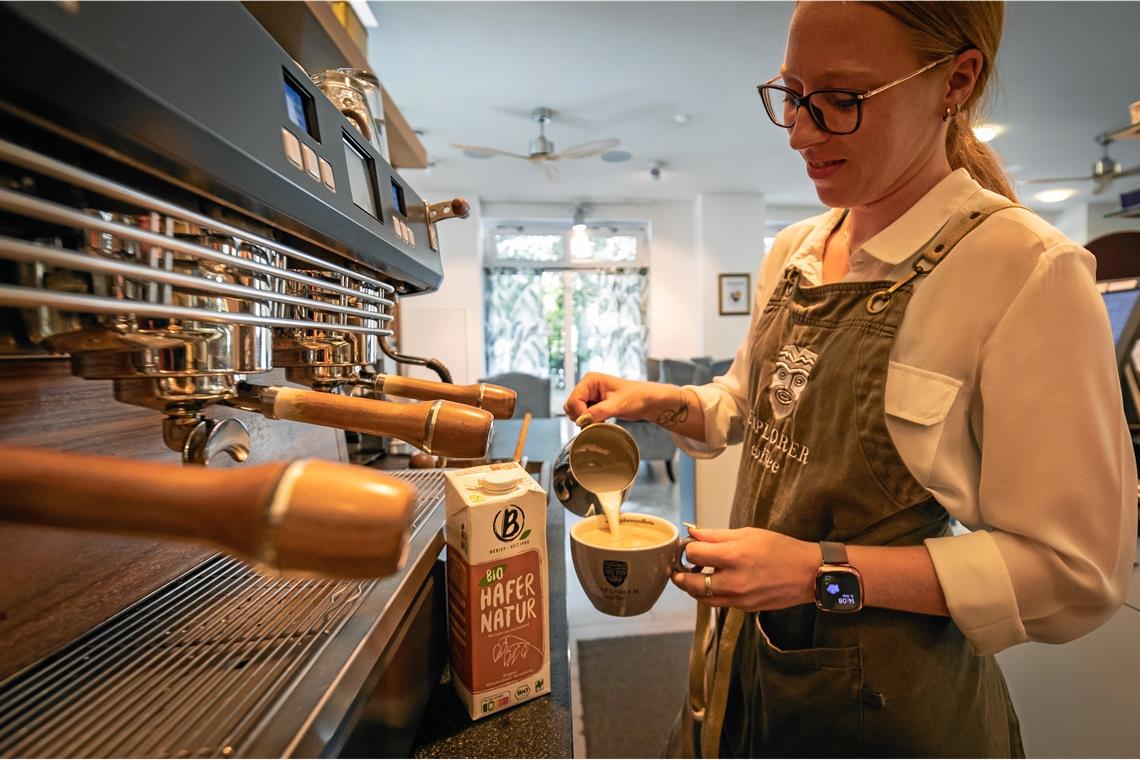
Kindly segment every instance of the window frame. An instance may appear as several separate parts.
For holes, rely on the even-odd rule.
[[[648,269],[650,265],[649,224],[644,222],[593,220],[589,223],[588,234],[595,230],[603,230],[610,235],[628,235],[637,238],[637,255],[634,261],[600,261],[592,259],[579,260],[570,258],[570,243],[574,233],[565,221],[545,220],[531,220],[523,221],[484,219],[481,244],[483,255],[482,266],[490,268],[581,269],[599,269],[604,270],[634,268]],[[494,240],[494,235],[506,231],[526,235],[549,235],[562,237],[564,254],[558,260],[546,261],[533,261],[499,258]]]

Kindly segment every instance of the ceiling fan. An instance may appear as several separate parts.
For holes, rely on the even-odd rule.
[[[1100,159],[1093,164],[1091,175],[1075,177],[1063,177],[1032,179],[1023,180],[1028,184],[1040,184],[1083,181],[1094,181],[1096,185],[1093,191],[1093,195],[1103,193],[1117,179],[1136,175],[1140,175],[1140,164],[1126,169],[1118,162],[1109,155],[1108,146],[1112,140],[1103,135],[1097,135],[1096,142],[1102,146],[1103,153]]]
[[[545,129],[555,114],[550,108],[540,107],[532,110],[531,117],[539,125],[539,136],[529,143],[529,154],[521,154],[490,147],[461,144],[450,144],[473,158],[491,158],[497,156],[503,156],[526,160],[537,166],[541,167],[548,179],[556,181],[558,174],[552,162],[593,157],[611,150],[620,144],[620,140],[615,138],[594,141],[573,146],[556,153],[554,143],[545,136]]]

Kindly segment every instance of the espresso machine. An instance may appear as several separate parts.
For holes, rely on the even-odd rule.
[[[462,199],[426,202],[389,164],[361,120],[348,117],[239,3],[68,3],[0,4],[0,756],[283,756],[404,753],[446,656],[445,599],[439,564],[442,490],[438,470],[384,472],[348,464],[344,430],[397,439],[444,458],[484,457],[495,417],[511,416],[514,394],[489,385],[456,386],[438,361],[401,354],[393,344],[399,300],[437,289],[443,277],[435,223],[467,213]],[[435,368],[439,382],[403,377],[404,363]]]

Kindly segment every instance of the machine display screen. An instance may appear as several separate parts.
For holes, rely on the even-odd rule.
[[[284,81],[284,91],[286,107],[289,120],[307,134],[315,139],[319,140],[316,128],[316,122],[313,104],[311,96],[286,73]]]
[[[393,207],[402,215],[406,217],[407,213],[403,188],[393,179],[391,184]]]
[[[354,202],[357,206],[375,218],[380,219],[377,208],[375,171],[372,159],[368,156],[345,133],[344,138],[344,150],[348,171],[348,177],[351,195]]]

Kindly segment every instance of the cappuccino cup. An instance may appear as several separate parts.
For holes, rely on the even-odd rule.
[[[702,568],[686,565],[683,561],[684,548],[695,539],[691,537],[680,539],[677,527],[667,520],[653,515],[623,512],[620,516],[620,531],[616,536],[611,532],[605,515],[596,515],[585,518],[571,528],[570,537],[572,561],[579,581],[594,607],[605,614],[616,616],[634,616],[647,612],[659,598],[673,572],[700,572]]]

